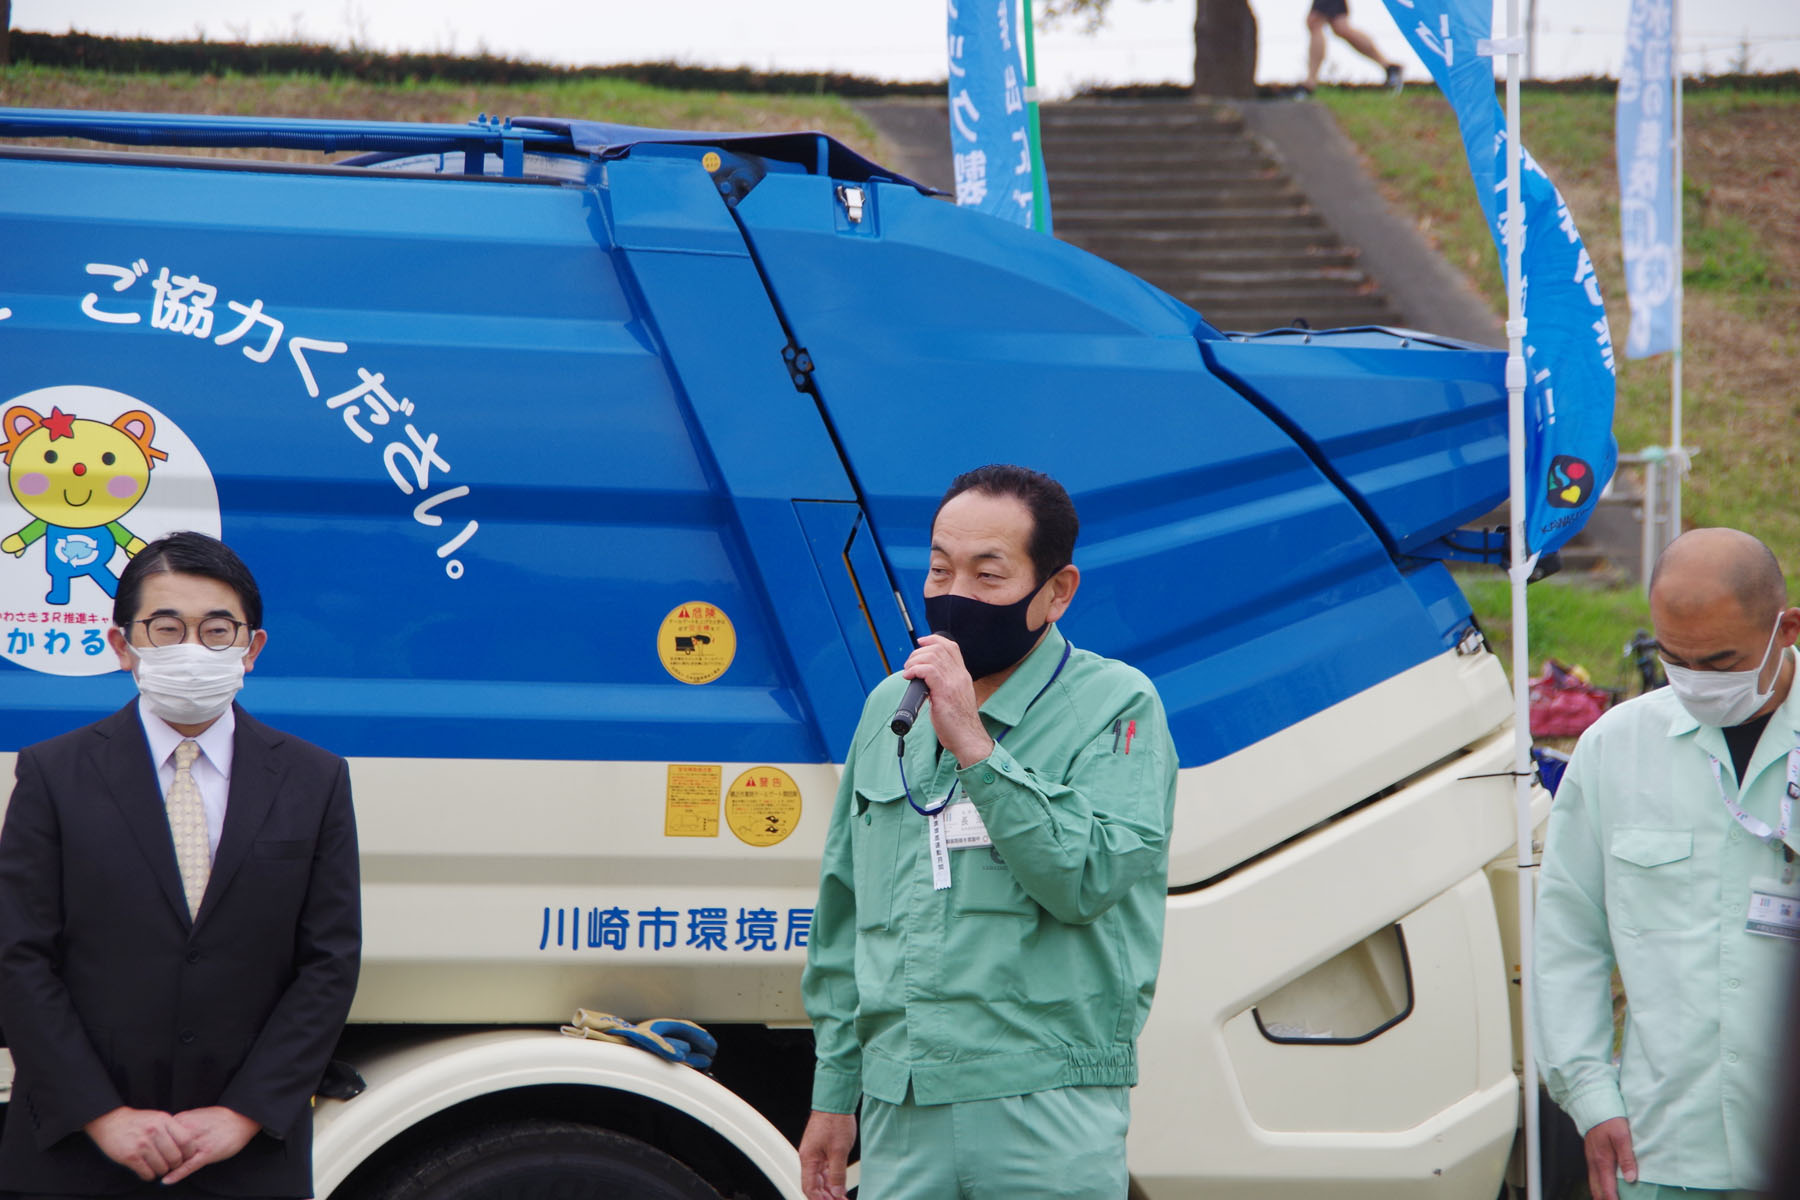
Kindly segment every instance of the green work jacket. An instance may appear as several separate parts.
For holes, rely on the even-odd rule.
[[[1786,855],[1740,828],[1721,798],[1710,759],[1721,761],[1724,786],[1748,815],[1777,827],[1789,753],[1800,741],[1800,685],[1769,719],[1739,788],[1722,731],[1696,722],[1665,687],[1606,713],[1578,742],[1551,810],[1541,874],[1534,965],[1537,1055],[1551,1095],[1584,1133],[1602,1120],[1627,1116],[1641,1181],[1700,1189],[1753,1189],[1764,1185],[1782,1052],[1793,1025],[1783,1008],[1794,944],[1746,929],[1750,893],[1763,879],[1780,883]],[[1616,962],[1628,1002],[1624,1039],[1616,1062],[1610,975]]]
[[[907,681],[892,675],[871,694],[848,753],[825,847],[803,991],[818,1045],[812,1106],[820,1111],[853,1113],[862,1093],[890,1103],[941,1104],[1024,1094],[1063,1086],[1121,1086],[1136,1083],[1136,1038],[1147,1016],[1159,968],[1177,761],[1160,700],[1146,676],[1125,664],[1070,647],[1054,626],[979,711],[997,745],[989,757],[962,770],[934,737],[928,704],[905,743],[905,784],[890,721]],[[929,810],[954,786],[976,807],[993,845],[949,851],[952,886],[934,889],[927,820],[905,798]]]

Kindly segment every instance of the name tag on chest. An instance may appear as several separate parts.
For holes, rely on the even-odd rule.
[[[1771,881],[1758,881],[1752,885],[1745,928],[1748,932],[1790,940],[1800,940],[1800,896],[1792,895],[1793,887],[1782,887]]]
[[[952,850],[989,847],[993,843],[973,802],[963,799],[948,806],[943,814],[946,847]]]

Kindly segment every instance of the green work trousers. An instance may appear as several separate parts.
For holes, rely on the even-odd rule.
[[[891,1104],[865,1096],[862,1109],[861,1200],[1004,1200],[1064,1198],[1068,1200],[1124,1200],[1127,1193],[1126,1135],[1129,1124],[1129,1089],[1125,1087],[1068,1087],[1003,1098],[937,1105]]]

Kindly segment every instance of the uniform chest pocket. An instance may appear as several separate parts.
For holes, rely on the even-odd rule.
[[[905,818],[911,814],[897,772],[890,783],[882,778],[856,785],[851,834],[857,928],[862,929],[884,929],[893,918],[894,895],[898,885],[898,859]]]
[[[1645,932],[1677,930],[1691,927],[1695,918],[1695,891],[1692,831],[1619,826],[1613,830],[1610,847],[1612,862],[1610,885],[1616,894],[1607,900],[1608,919],[1624,931]]]
[[[997,847],[989,846],[954,851],[952,855],[954,882],[951,899],[952,910],[956,915],[995,914],[1033,918],[1041,911],[1018,882]]]

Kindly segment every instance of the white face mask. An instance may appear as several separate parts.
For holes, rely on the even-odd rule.
[[[163,647],[132,646],[139,662],[134,672],[139,692],[151,712],[172,725],[190,725],[208,723],[226,710],[243,685],[245,646],[234,646],[216,651],[192,642]]]
[[[1780,625],[1779,616],[1764,655],[1756,668],[1742,671],[1700,671],[1663,662],[1669,685],[1684,709],[1701,724],[1718,727],[1735,726],[1748,719],[1770,699],[1780,674],[1778,669],[1771,678],[1767,689],[1759,689],[1760,676],[1768,663]]]

